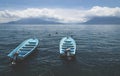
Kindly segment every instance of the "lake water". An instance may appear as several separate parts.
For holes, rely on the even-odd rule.
[[[120,76],[120,26],[118,25],[0,25],[0,76]],[[40,41],[39,45],[36,51],[36,52],[31,55],[21,63],[13,67],[12,67],[8,58],[7,55],[9,53],[22,42],[27,39],[30,38],[34,38],[34,37],[38,38]],[[60,39],[65,36],[72,36],[75,40],[77,44],[77,49],[76,56],[75,60],[71,61],[65,60],[60,58],[59,55],[59,45]]]

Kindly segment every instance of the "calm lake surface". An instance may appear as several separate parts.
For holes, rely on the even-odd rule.
[[[0,76],[120,76],[120,25],[0,25]],[[12,67],[8,58],[7,55],[9,53],[20,44],[20,43],[29,38],[34,38],[34,37],[38,38],[40,41],[39,45],[36,51],[21,63],[13,67]],[[71,36],[76,40],[77,46],[76,59],[72,61],[65,60],[60,58],[59,55],[59,43],[62,37],[64,37],[65,36]]]

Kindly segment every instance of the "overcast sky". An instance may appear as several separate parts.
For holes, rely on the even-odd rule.
[[[32,8],[30,7],[35,8],[90,8],[94,6],[99,6],[114,7],[120,7],[120,0],[0,0],[0,9],[6,9],[11,8],[9,9],[15,8],[13,9],[17,8],[16,9],[20,8],[18,9],[27,8]]]
[[[59,20],[61,22],[84,22],[95,16],[113,16],[120,17],[120,0],[0,0],[0,23],[2,23],[12,21],[18,20],[24,18],[34,17],[45,18],[53,18],[55,20]]]

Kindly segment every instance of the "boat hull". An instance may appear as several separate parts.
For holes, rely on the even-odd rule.
[[[76,52],[76,43],[74,39],[70,37],[63,37],[60,42],[59,48],[60,52],[60,56],[63,57],[67,57],[65,56],[70,57],[74,57]],[[67,49],[68,49],[70,50],[66,52]]]
[[[8,57],[12,60],[17,60],[15,61],[23,60],[28,56],[34,51],[35,51],[35,50],[37,47],[39,43],[39,40],[38,39],[34,39],[30,38],[32,39],[28,39],[23,42],[19,45],[11,52],[8,54]],[[18,53],[18,54],[15,59],[15,54]]]

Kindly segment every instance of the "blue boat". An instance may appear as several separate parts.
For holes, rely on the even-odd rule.
[[[24,58],[25,58],[31,54],[37,47],[39,43],[39,40],[34,38],[32,39],[33,38],[29,39],[28,39],[23,42],[18,46],[11,52],[8,54],[8,56],[11,60],[12,58],[12,64],[15,64],[15,62],[20,60],[24,60]]]
[[[60,42],[59,49],[60,51],[60,55],[63,56],[71,57],[75,56],[76,50],[76,43],[74,39],[70,37],[63,37]]]

